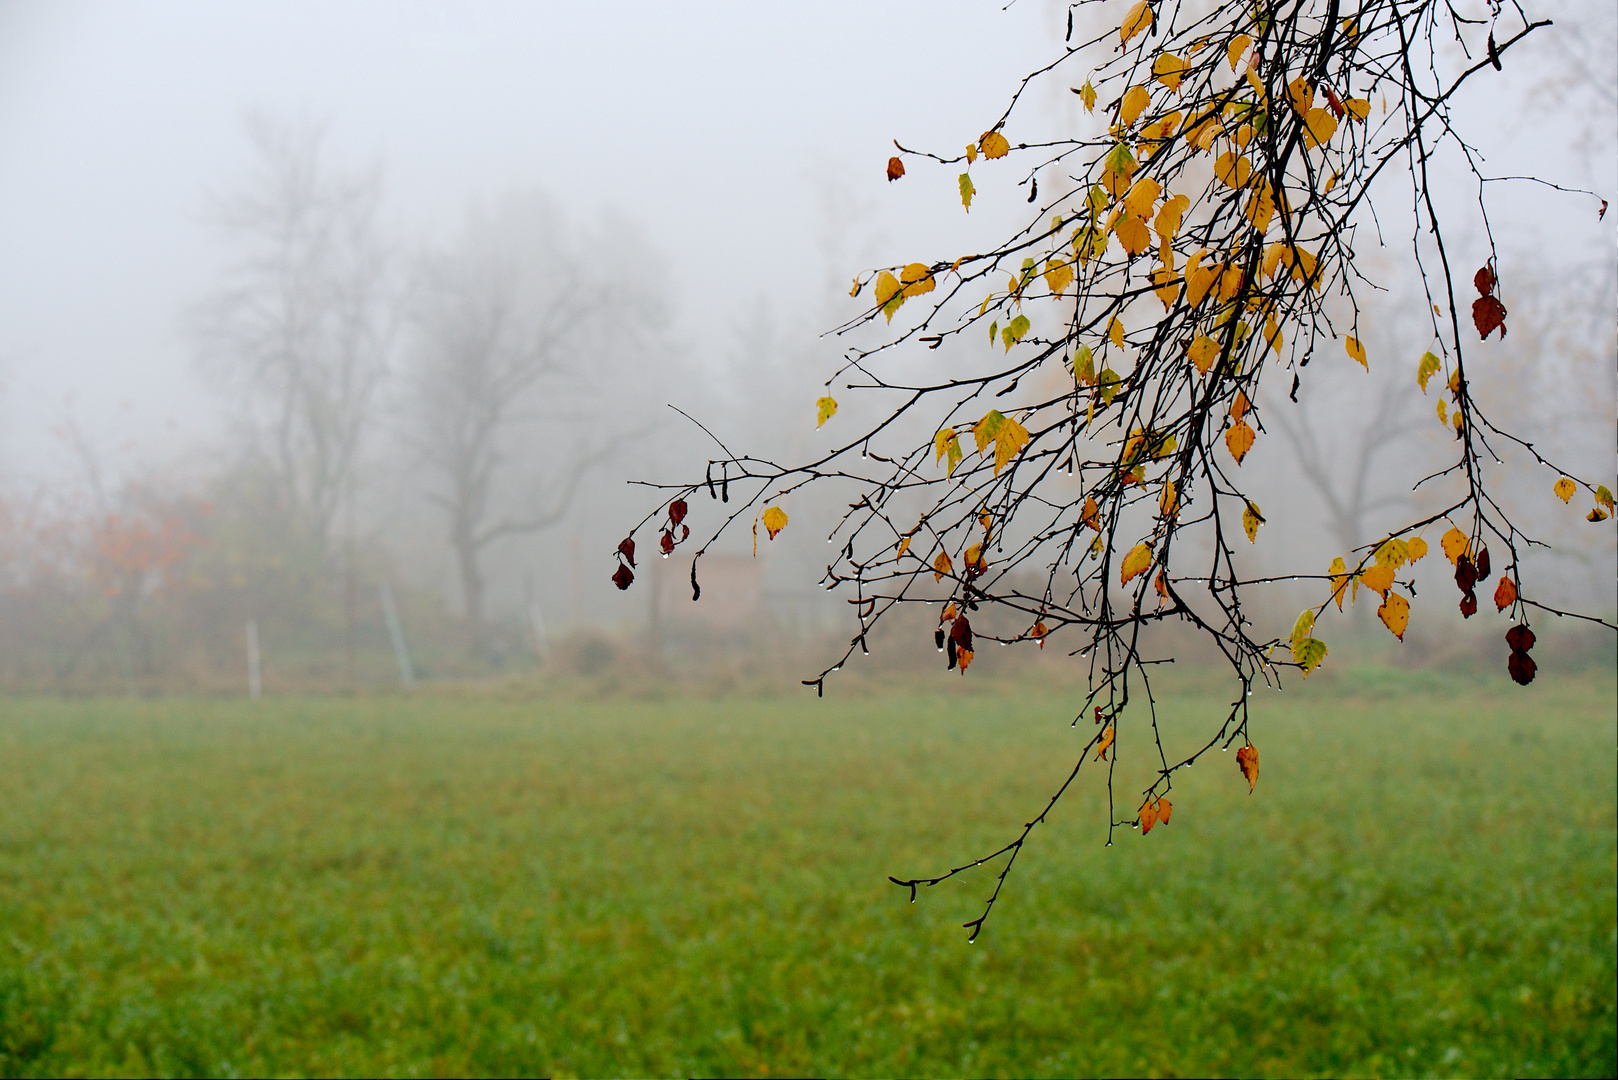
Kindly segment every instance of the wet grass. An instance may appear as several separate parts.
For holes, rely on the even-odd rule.
[[[1254,698],[1263,772],[1251,798],[1231,756],[1216,752],[1176,783],[1173,822],[1145,837],[1123,828],[1106,847],[1105,773],[1092,765],[1022,858],[983,937],[967,946],[959,924],[977,915],[993,881],[989,868],[908,899],[885,876],[923,874],[1000,846],[1064,776],[1081,736],[1066,728],[1070,700],[1012,686],[858,698],[641,702],[45,700],[0,703],[0,1073],[28,1074],[1032,1075],[1080,1074],[1613,1075],[1618,845],[1614,680],[1611,671],[1529,687],[1358,674],[1328,686]],[[1189,743],[1225,705],[1190,681],[1159,710],[1171,750]],[[1126,721],[1115,783],[1123,805],[1145,782],[1148,749]]]

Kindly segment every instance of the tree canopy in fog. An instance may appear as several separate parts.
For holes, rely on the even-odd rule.
[[[1106,763],[1109,790],[1120,753],[1150,755],[1153,779],[1111,823],[1147,832],[1170,819],[1175,776],[1213,749],[1231,747],[1251,792],[1260,774],[1247,703],[1253,686],[1311,674],[1328,656],[1333,618],[1364,604],[1401,640],[1414,613],[1456,602],[1461,618],[1499,618],[1502,666],[1522,685],[1535,679],[1533,622],[1547,612],[1522,564],[1544,527],[1509,510],[1500,462],[1523,461],[1586,528],[1609,528],[1614,499],[1597,462],[1552,460],[1529,433],[1498,427],[1472,390],[1478,367],[1499,364],[1514,276],[1487,233],[1489,199],[1504,191],[1554,199],[1560,229],[1595,230],[1607,207],[1598,197],[1482,162],[1451,122],[1458,89],[1501,69],[1545,20],[1514,6],[1383,0],[1210,5],[1083,0],[1069,8],[1066,49],[1024,80],[1001,115],[959,152],[899,148],[885,170],[891,184],[924,167],[958,172],[959,213],[969,213],[980,187],[1019,184],[1030,207],[1026,226],[989,250],[950,252],[860,273],[850,291],[865,308],[840,329],[853,343],[815,407],[834,447],[800,462],[723,446],[620,544],[615,583],[633,584],[639,531],[649,525],[662,552],[695,541],[691,594],[700,597],[701,554],[736,524],[768,539],[793,526],[786,504],[802,489],[827,485],[849,494],[823,584],[846,593],[857,625],[846,649],[806,683],[820,691],[846,660],[868,649],[872,626],[901,604],[938,605],[937,647],[964,674],[986,640],[1065,648],[1092,676],[1078,719],[1094,734],[1050,802],[1004,847],[935,876],[894,881],[912,892],[999,858],[996,889],[968,929],[977,936],[1024,842],[1089,761]],[[1328,526],[1344,549],[1330,564],[1283,576],[1252,572],[1247,555],[1291,506],[1256,503],[1240,466],[1273,417],[1307,469],[1324,470],[1313,430],[1339,422],[1332,413],[1287,412],[1320,366],[1396,366],[1405,373],[1382,405],[1389,433],[1419,414],[1453,439],[1451,461],[1416,485],[1438,501],[1387,532],[1364,536],[1364,480],[1377,436]],[[1187,753],[1164,746],[1153,715],[1153,666],[1171,659],[1146,638],[1153,625],[1189,624],[1222,653],[1234,678],[1231,707]],[[1405,220],[1428,315],[1411,355],[1373,355],[1380,330],[1364,316],[1364,296],[1378,287],[1366,258]],[[1314,598],[1289,626],[1262,625],[1247,613],[1256,594],[1281,582],[1314,581]],[[1071,130],[1043,133],[1024,117],[1031,91],[1056,82],[1085,110]],[[1434,172],[1459,162],[1478,198],[1452,200]],[[869,400],[874,421],[844,428],[837,393]],[[1463,264],[1455,233],[1480,226],[1487,252]],[[989,609],[1009,614],[1017,629],[1007,635],[972,626]]]

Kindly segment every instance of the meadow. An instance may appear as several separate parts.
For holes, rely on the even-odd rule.
[[[1513,687],[1503,677],[1349,671],[1253,699],[1262,772],[1251,796],[1231,754],[1212,753],[1175,785],[1173,821],[1147,835],[1121,827],[1108,847],[1105,772],[1089,765],[1048,826],[1037,828],[981,938],[969,945],[960,924],[977,916],[994,880],[988,866],[909,899],[886,878],[931,873],[999,847],[1043,802],[1091,731],[1069,729],[1075,697],[1054,687],[954,678],[877,693],[760,696],[507,700],[471,695],[287,699],[15,699],[0,701],[0,1070],[5,1075],[491,1074],[614,1075],[1614,1075],[1618,917],[1618,703],[1611,669]],[[1226,708],[1223,688],[1188,676],[1170,687],[1159,713],[1170,748],[1184,747]],[[1124,818],[1146,775],[1146,748],[1126,722],[1116,782]]]

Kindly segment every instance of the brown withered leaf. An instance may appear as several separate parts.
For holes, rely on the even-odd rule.
[[[1474,301],[1472,309],[1474,322],[1481,339],[1487,339],[1490,333],[1497,328],[1501,330],[1501,338],[1507,335],[1504,320],[1507,314],[1507,308],[1494,296],[1484,296]]]
[[[1527,651],[1521,650],[1514,650],[1508,658],[1508,672],[1513,680],[1519,684],[1525,686],[1532,682],[1537,670],[1537,665]]]
[[[1250,781],[1250,795],[1256,787],[1256,781],[1259,771],[1259,764],[1258,753],[1255,746],[1250,743],[1238,749],[1236,760],[1242,775]]]
[[[887,180],[891,182],[905,176],[905,167],[900,158],[896,156],[891,156],[888,161],[886,172]]]
[[[1525,625],[1512,626],[1506,633],[1505,639],[1512,650],[1526,652],[1534,646],[1536,638],[1531,629]]]
[[[635,566],[635,552],[636,546],[632,537],[626,537],[620,544],[617,549],[618,553],[623,556],[631,567]]]
[[[1474,277],[1474,285],[1481,296],[1487,297],[1493,293],[1497,280],[1491,266],[1485,265],[1478,270]]]
[[[611,579],[619,590],[626,590],[634,580],[634,575],[628,566],[620,564]]]

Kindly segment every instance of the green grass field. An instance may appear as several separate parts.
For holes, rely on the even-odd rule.
[[[1498,678],[1362,674],[1254,699],[1263,773],[1251,798],[1230,754],[1213,753],[1175,786],[1173,822],[1145,837],[1126,829],[1106,848],[1104,773],[1089,768],[1050,826],[1038,828],[982,938],[968,946],[961,930],[993,885],[988,868],[908,899],[885,876],[928,873],[999,846],[1043,801],[1088,733],[1067,729],[1073,701],[1054,692],[941,678],[936,693],[722,700],[503,702],[469,699],[0,701],[0,1071],[8,1075],[160,1074],[999,1075],[1115,1074],[1614,1075],[1615,1057],[1616,691],[1611,671],[1519,689]],[[1171,748],[1188,745],[1224,707],[1218,692],[1187,681],[1161,709]],[[1125,722],[1118,790],[1140,789],[1148,749]]]

